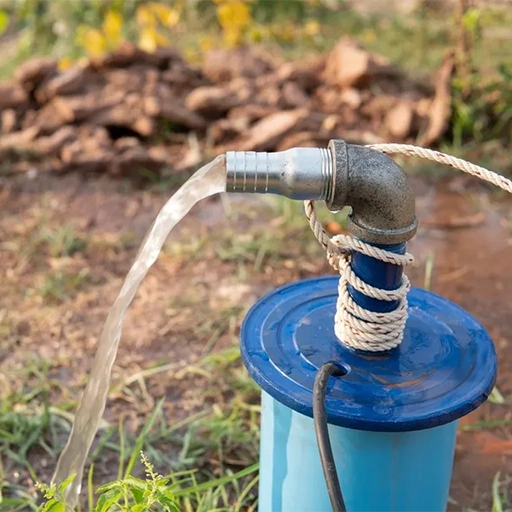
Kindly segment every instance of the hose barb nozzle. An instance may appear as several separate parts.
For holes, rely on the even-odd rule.
[[[231,151],[226,153],[227,181],[226,192],[265,193],[276,194],[299,200],[324,200],[329,203],[333,193],[333,160],[330,150],[322,148],[295,148],[284,151],[269,153],[265,152]]]

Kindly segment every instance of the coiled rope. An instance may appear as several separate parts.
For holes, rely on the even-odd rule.
[[[407,296],[411,283],[404,272],[401,286],[393,291],[376,288],[361,280],[354,272],[351,266],[352,253],[358,252],[384,262],[405,267],[411,265],[415,259],[410,253],[400,255],[375,247],[349,235],[338,235],[331,237],[327,234],[317,217],[313,201],[304,201],[305,213],[315,237],[326,251],[328,260],[331,266],[340,273],[337,307],[335,318],[335,333],[344,344],[355,349],[374,352],[389,350],[399,345],[402,341],[408,313],[407,306]],[[412,145],[390,143],[369,145],[365,147],[387,154],[399,154],[416,157],[444,164],[491,183],[512,194],[512,181],[494,172],[464,160],[441,152]],[[383,301],[398,301],[398,307],[389,313],[378,313],[364,309],[355,302],[349,292],[349,285],[366,296]]]

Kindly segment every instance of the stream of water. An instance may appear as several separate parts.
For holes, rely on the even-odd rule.
[[[144,239],[134,262],[127,276],[120,292],[109,313],[101,334],[90,376],[76,413],[69,439],[58,461],[53,480],[58,485],[71,475],[77,475],[68,490],[67,499],[69,505],[74,507],[80,493],[84,467],[88,454],[104,412],[111,379],[112,369],[116,356],[122,331],[122,324],[128,308],[133,300],[142,281],[157,259],[161,249],[171,231],[196,203],[212,195],[225,191],[226,183],[225,157],[220,156],[196,172],[164,205]]]

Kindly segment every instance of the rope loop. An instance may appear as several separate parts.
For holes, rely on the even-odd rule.
[[[385,290],[374,287],[365,282],[356,275],[351,266],[352,254],[358,252],[383,262],[405,267],[411,265],[415,258],[410,254],[396,254],[374,246],[348,235],[329,236],[318,219],[313,201],[304,201],[305,214],[315,237],[326,251],[329,264],[340,274],[338,289],[337,311],[335,317],[335,334],[346,346],[360,350],[374,352],[389,350],[396,347],[402,342],[408,313],[407,296],[410,289],[410,281],[404,272],[400,288],[393,290]],[[391,144],[373,144],[365,147],[387,154],[399,154],[418,157],[447,165],[488,182],[512,194],[512,181],[498,174],[459,158],[436,151],[411,145],[389,143]],[[350,293],[349,286],[370,298],[397,303],[396,308],[389,313],[378,313],[365,309],[355,302]]]

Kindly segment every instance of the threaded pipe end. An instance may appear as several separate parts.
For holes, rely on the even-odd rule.
[[[332,199],[333,194],[334,178],[333,170],[334,168],[332,155],[330,150],[325,148],[320,148],[321,163],[321,167],[320,169],[322,178],[323,186],[320,199],[324,199],[328,204]]]

